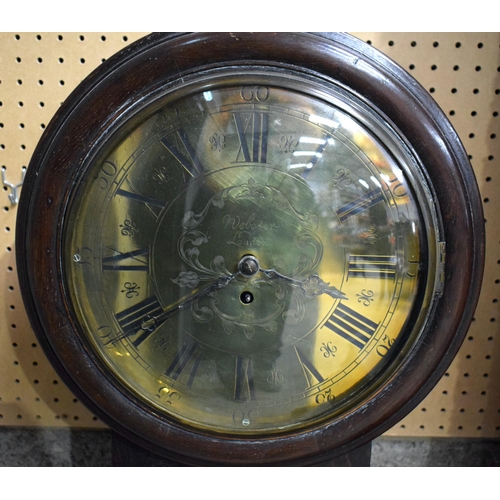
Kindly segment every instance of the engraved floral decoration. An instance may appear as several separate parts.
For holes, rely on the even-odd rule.
[[[242,200],[254,200],[263,202],[274,211],[285,211],[288,217],[292,217],[299,232],[295,234],[292,241],[296,248],[303,250],[308,248],[309,252],[303,252],[298,256],[296,266],[289,275],[294,276],[312,271],[320,262],[323,250],[321,241],[311,232],[318,227],[318,216],[310,213],[301,213],[295,209],[285,195],[277,188],[257,183],[251,177],[246,183],[225,188],[212,196],[200,212],[186,211],[181,222],[185,230],[178,239],[178,251],[181,258],[191,270],[181,272],[170,281],[180,287],[194,289],[202,282],[213,282],[223,276],[230,278],[234,276],[227,268],[224,257],[218,254],[208,265],[202,263],[201,255],[204,244],[208,243],[208,237],[201,229],[201,225],[210,211],[223,209],[229,202],[236,203]],[[219,318],[225,332],[230,335],[237,329],[242,329],[245,336],[250,339],[254,336],[257,327],[274,333],[278,327],[278,320],[294,325],[300,323],[305,315],[304,298],[310,298],[323,291],[322,282],[313,279],[305,284],[304,293],[294,293],[294,286],[277,280],[273,281],[263,275],[261,279],[257,278],[251,284],[255,287],[271,287],[274,301],[268,315],[256,317],[252,308],[240,308],[237,314],[230,314],[220,308],[219,290],[214,290],[204,296],[204,300],[195,300],[191,306],[192,315],[198,322],[205,323],[210,322],[215,316]],[[279,267],[280,261],[276,259],[275,265]]]
[[[324,282],[320,277],[316,275],[312,275],[302,282],[301,287],[304,291],[306,298],[310,299],[316,296],[321,294],[326,293],[330,294],[333,298],[343,298],[343,294],[340,296],[335,294],[329,290],[329,283]]]
[[[182,288],[186,287],[191,288],[195,288],[199,284],[200,280],[199,276],[194,272],[189,271],[185,272],[181,272],[177,278],[170,280]]]
[[[177,278],[170,280],[180,287],[194,288],[198,285],[200,281],[210,281],[224,275],[229,276],[232,274],[226,269],[224,258],[220,255],[215,257],[210,263],[210,267],[205,266],[199,261],[200,251],[200,246],[208,242],[207,235],[198,230],[184,232],[181,236],[178,243],[178,248],[179,254],[185,263],[199,272],[189,271],[184,271],[179,274]]]
[[[232,334],[237,328],[242,330],[247,339],[251,340],[256,332],[256,328],[261,328],[269,332],[276,332],[278,328],[278,319],[280,318],[288,324],[294,325],[300,323],[304,317],[305,313],[305,308],[303,298],[297,294],[291,294],[287,287],[275,282],[269,282],[265,280],[259,280],[253,284],[256,286],[272,286],[275,298],[274,309],[268,315],[256,317],[253,310],[244,308],[237,314],[230,314],[222,310],[219,306],[219,300],[217,292],[210,293],[210,298],[209,305],[200,306],[199,301],[194,301],[192,309],[192,313],[195,319],[203,324],[211,321],[215,315],[218,317],[226,334]],[[285,299],[289,298],[289,304]]]
[[[201,224],[212,206],[219,208],[223,208],[228,201],[236,201],[247,199],[266,201],[270,207],[282,211],[293,214],[301,226],[310,230],[316,229],[318,224],[318,216],[314,214],[302,214],[296,211],[288,199],[281,191],[274,187],[256,183],[254,179],[250,178],[246,184],[231,186],[220,191],[213,196],[199,214],[196,214],[192,211],[187,211],[184,215],[182,222],[183,227],[187,229],[193,229]]]

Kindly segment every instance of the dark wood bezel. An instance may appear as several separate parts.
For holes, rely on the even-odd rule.
[[[19,208],[16,238],[19,279],[25,305],[32,325],[49,359],[68,386],[96,415],[124,437],[149,450],[170,459],[193,465],[313,465],[349,451],[375,438],[400,420],[424,398],[443,374],[459,348],[472,318],[480,290],[484,260],[484,226],[480,197],[470,163],[457,135],[443,113],[423,88],[399,66],[365,43],[346,34],[264,33],[192,33],[188,34],[152,34],[131,45],[103,64],[76,89],[61,107],[43,135],[30,163]],[[70,193],[88,157],[94,155],[126,109],[140,107],[141,102],[161,93],[166,86],[196,72],[224,66],[241,67],[252,65],[277,68],[284,73],[293,70],[335,82],[355,93],[386,117],[407,141],[424,169],[435,194],[435,203],[440,213],[446,250],[445,278],[442,296],[438,301],[417,344],[394,376],[367,401],[341,418],[303,432],[260,439],[217,436],[186,429],[170,421],[143,403],[127,396],[99,363],[97,357],[80,339],[62,283],[61,233]]]

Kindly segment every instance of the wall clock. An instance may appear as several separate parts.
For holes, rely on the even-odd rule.
[[[480,288],[483,265],[483,219],[478,191],[469,161],[452,126],[426,92],[403,70],[365,43],[345,34],[267,33],[192,33],[149,35],[113,57],[87,78],[61,107],[40,141],[28,170],[18,215],[17,252],[21,287],[28,314],[48,357],[73,392],[118,434],[144,449],[178,463],[193,465],[313,465],[327,462],[370,441],[401,419],[429,392],[452,360],[469,326]]]

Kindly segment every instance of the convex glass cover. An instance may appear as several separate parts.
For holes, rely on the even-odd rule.
[[[441,287],[442,257],[438,226],[426,181],[403,139],[361,101],[334,86],[296,76],[287,78],[254,68],[243,76],[225,71],[195,79],[181,89],[150,104],[113,134],[80,179],[66,218],[63,243],[64,279],[84,339],[99,356],[122,389],[177,422],[210,432],[243,435],[267,434],[308,427],[344,412],[377,390],[393,373],[418,336],[433,298]]]

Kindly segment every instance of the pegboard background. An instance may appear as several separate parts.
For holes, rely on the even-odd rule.
[[[387,54],[417,79],[436,100],[454,125],[470,157],[480,187],[485,211],[487,242],[485,278],[475,317],[462,348],[447,373],[428,397],[408,416],[386,434],[390,436],[451,437],[500,437],[500,317],[499,312],[500,282],[500,226],[496,218],[500,212],[500,33],[361,33],[352,33]],[[0,33],[0,163],[5,182],[0,194],[0,426],[67,426],[85,428],[104,428],[102,424],[79,403],[59,379],[47,361],[29,325],[23,306],[17,281],[14,242],[16,207],[8,197],[16,190],[11,187],[21,183],[23,172],[41,134],[60,104],[79,82],[108,57],[145,33]]]

